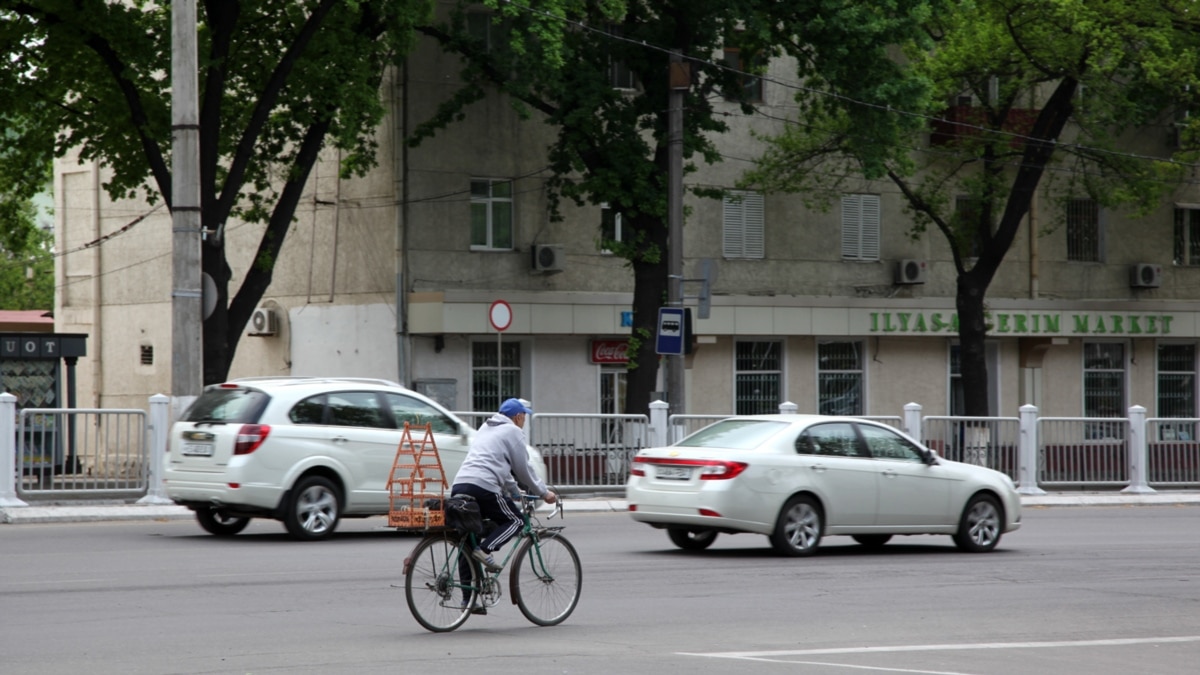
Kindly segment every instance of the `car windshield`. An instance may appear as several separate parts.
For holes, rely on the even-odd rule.
[[[233,423],[255,423],[269,398],[263,391],[250,389],[238,388],[236,389],[215,389],[204,392],[187,411],[184,420],[190,422],[209,421]]]
[[[692,447],[711,447],[741,449],[753,449],[788,426],[787,422],[761,420],[731,419],[718,422],[703,429],[683,439],[676,445]]]

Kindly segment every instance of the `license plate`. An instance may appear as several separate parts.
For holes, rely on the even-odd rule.
[[[184,444],[182,447],[182,454],[186,456],[213,456],[213,444]]]
[[[656,476],[658,479],[677,480],[689,480],[691,475],[691,468],[680,466],[658,466],[656,469]]]

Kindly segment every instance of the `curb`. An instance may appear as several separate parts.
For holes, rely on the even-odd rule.
[[[25,524],[147,520],[190,520],[195,516],[185,507],[169,504],[135,504],[24,506],[0,506],[0,524]],[[1122,506],[1200,505],[1200,492],[1155,492],[1151,493],[1049,493],[1042,495],[1021,495],[1022,507]],[[624,499],[583,498],[564,500],[564,510],[570,512],[627,512],[627,503]],[[547,512],[553,507],[543,507]]]

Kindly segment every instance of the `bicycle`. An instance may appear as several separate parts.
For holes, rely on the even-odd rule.
[[[448,528],[441,532],[430,534],[418,543],[404,563],[406,600],[412,615],[425,628],[434,632],[450,632],[464,624],[471,614],[498,604],[502,595],[500,575],[508,568],[511,600],[528,620],[540,626],[555,626],[569,617],[578,603],[582,578],[581,562],[575,548],[561,533],[563,526],[552,527],[542,526],[534,511],[538,498],[531,495],[520,495],[523,525],[500,562],[500,571],[489,572],[469,554],[477,545],[477,535]],[[555,511],[562,518],[562,498],[560,494]]]

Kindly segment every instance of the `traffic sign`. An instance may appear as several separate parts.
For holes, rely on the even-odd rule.
[[[686,323],[687,319],[684,308],[676,307],[662,307],[659,311],[656,347],[656,353],[670,355],[685,355],[685,345]]]
[[[490,305],[489,312],[489,321],[493,329],[499,332],[503,332],[511,326],[512,320],[512,310],[510,305],[506,302],[502,300],[497,300]]]

